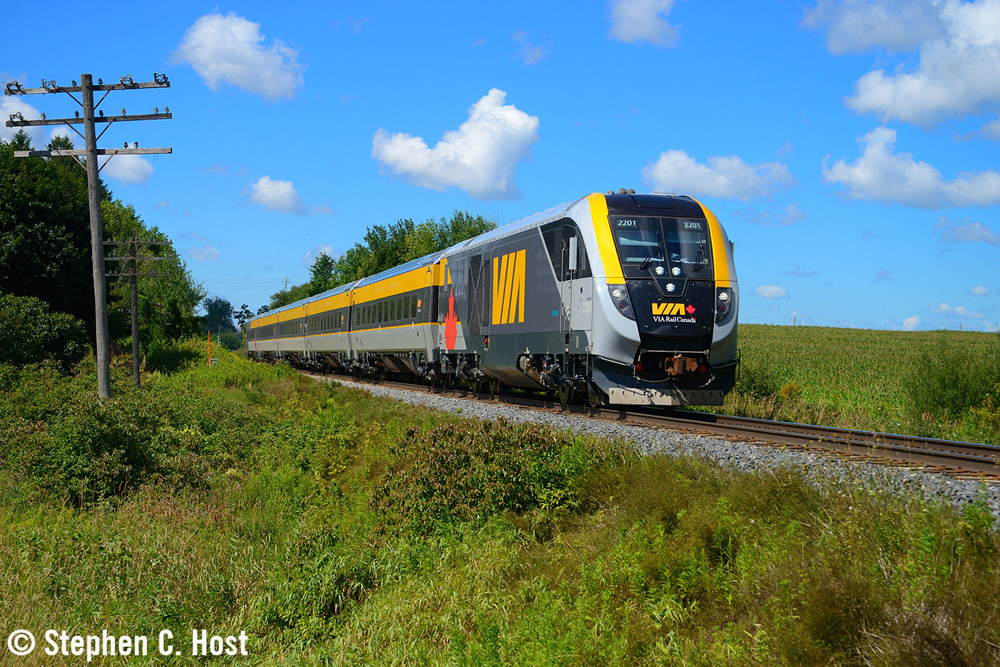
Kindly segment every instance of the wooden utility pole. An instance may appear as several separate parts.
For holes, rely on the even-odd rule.
[[[85,140],[85,150],[15,151],[15,157],[46,157],[73,156],[87,170],[96,320],[96,348],[99,396],[103,398],[110,396],[110,362],[101,206],[99,172],[115,155],[142,154],[170,154],[171,148],[138,148],[137,143],[131,148],[113,149],[98,149],[96,143],[112,123],[120,121],[152,120],[172,118],[168,107],[164,107],[165,113],[160,113],[156,107],[153,114],[127,116],[124,107],[120,116],[104,116],[103,110],[97,118],[94,113],[110,92],[152,88],[165,88],[170,86],[166,76],[154,73],[154,82],[135,83],[130,75],[121,78],[118,84],[104,85],[101,79],[95,87],[91,74],[82,74],[79,86],[73,80],[71,87],[57,86],[55,81],[42,80],[42,88],[27,89],[16,81],[5,84],[5,95],[21,95],[55,93],[66,93],[83,108],[83,119],[77,111],[74,118],[52,119],[26,120],[21,113],[11,114],[6,127],[66,125]],[[99,136],[96,132],[95,125],[99,122],[109,123]],[[95,105],[93,91],[104,91],[104,95]],[[97,156],[109,156],[102,166],[97,165]],[[84,135],[73,125],[84,124]],[[82,99],[77,99],[72,93],[79,93]]]
[[[110,256],[104,259],[112,261],[128,260],[128,271],[119,273],[107,273],[106,276],[128,276],[130,285],[130,297],[133,368],[133,377],[136,388],[140,387],[140,374],[138,332],[138,298],[137,281],[138,277],[153,276],[167,276],[172,274],[153,272],[137,273],[137,261],[167,261],[174,258],[168,257],[141,257],[137,255],[138,246],[157,246],[172,245],[172,241],[149,241],[139,240],[133,237],[129,241],[123,242],[106,241],[103,245],[120,246],[128,246],[128,256],[124,257]]]

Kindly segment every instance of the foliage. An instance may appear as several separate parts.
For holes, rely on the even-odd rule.
[[[102,201],[102,215],[106,239],[125,241],[133,238],[164,243],[160,245],[140,246],[137,252],[143,257],[158,258],[154,261],[138,261],[136,269],[140,273],[162,273],[167,275],[138,277],[137,282],[139,313],[139,338],[142,349],[167,345],[170,341],[189,336],[199,331],[198,321],[193,311],[206,295],[202,285],[195,282],[184,262],[169,242],[169,238],[156,227],[147,227],[132,205],[118,200]],[[128,347],[131,334],[131,291],[128,277],[121,276],[108,279],[109,325],[111,337],[123,347]],[[114,246],[108,253],[113,256],[129,257],[129,246]],[[118,272],[126,272],[129,267],[125,261],[118,260],[107,263]]]
[[[534,424],[513,425],[501,420],[444,425],[427,432],[409,430],[399,451],[400,459],[389,465],[377,486],[372,502],[373,509],[389,524],[402,523],[419,532],[429,532],[443,523],[483,519],[502,511],[523,512],[540,507],[550,511],[575,508],[578,504],[575,486],[580,476],[592,466],[592,455],[582,441]]]
[[[388,226],[376,225],[368,228],[362,243],[357,243],[335,260],[325,253],[317,257],[310,269],[310,281],[281,291],[271,296],[270,308],[274,309],[386,270],[407,262],[447,248],[460,242],[496,228],[496,224],[480,215],[473,216],[467,212],[454,211],[450,219],[430,220],[415,224],[411,219],[400,220]]]
[[[89,212],[86,174],[72,157],[19,159],[14,157],[14,150],[32,150],[28,135],[21,129],[8,142],[0,141],[0,293],[35,297],[49,304],[53,310],[68,313],[85,323],[88,331],[94,331],[93,278],[91,265]],[[73,147],[68,139],[56,137],[50,148]],[[100,193],[101,199],[110,199],[111,194],[101,181]]]
[[[18,297],[0,293],[0,321],[3,325],[0,329],[0,359],[4,363],[20,366],[51,360],[55,361],[65,372],[87,353],[87,335],[82,323],[67,313],[51,313],[48,304],[34,297]]]

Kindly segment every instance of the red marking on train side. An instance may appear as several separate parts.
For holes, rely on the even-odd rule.
[[[457,337],[457,325],[458,319],[456,313],[455,314],[453,287],[449,291],[448,305],[449,303],[449,311],[445,318],[445,345],[448,350],[454,350]]]

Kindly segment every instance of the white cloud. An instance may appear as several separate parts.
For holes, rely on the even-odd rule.
[[[872,283],[884,281],[887,282],[891,282],[891,272],[883,268],[878,270]]]
[[[779,227],[793,224],[807,218],[808,214],[802,210],[798,203],[793,202],[778,212],[769,206],[759,210],[752,206],[734,211],[734,214],[744,219],[750,223],[773,227]]]
[[[949,221],[946,216],[941,216],[934,227],[934,231],[941,231],[941,241],[955,244],[980,242],[992,245],[1000,245],[1000,237],[987,227],[978,222],[969,223],[967,218],[961,223],[954,221]]]
[[[168,214],[173,214],[174,210],[168,200],[162,200],[152,207],[158,210],[165,210]]]
[[[808,278],[814,276],[819,273],[816,271],[803,270],[799,265],[793,270],[786,270],[785,273],[789,275]]]
[[[1000,99],[1000,0],[840,0],[822,0],[804,19],[805,26],[826,26],[830,50],[836,53],[871,50],[877,48],[901,52],[920,51],[915,64],[907,68],[907,61],[890,71],[881,67],[868,72],[856,82],[853,96],[846,99],[846,104],[858,113],[874,113],[884,122],[895,118],[926,127],[941,120],[994,110]]]
[[[814,7],[806,11],[803,20],[803,25],[810,28],[825,28],[828,48],[833,54],[860,53],[879,48],[894,51],[909,51],[919,48],[924,42],[941,36],[944,32],[944,26],[935,0],[820,0]]]
[[[140,155],[116,155],[109,160],[101,172],[125,184],[145,184],[154,171],[153,165]]]
[[[322,244],[315,248],[308,250],[305,254],[302,261],[302,266],[311,266],[315,259],[324,254],[333,257],[334,253],[334,245]]]
[[[305,215],[307,210],[291,181],[272,180],[269,176],[262,176],[257,182],[250,185],[250,198],[252,203],[262,206],[270,211]]]
[[[680,39],[679,27],[669,23],[666,17],[673,8],[674,0],[613,0],[610,4],[612,24],[608,36],[613,39],[628,43],[647,42],[657,46],[668,47],[676,46]]]
[[[493,88],[469,109],[469,118],[457,130],[447,131],[434,148],[429,148],[423,139],[403,133],[390,134],[380,127],[373,138],[372,156],[395,174],[415,185],[440,191],[457,186],[476,199],[513,199],[520,195],[514,180],[514,173],[517,163],[530,159],[531,145],[538,140],[539,118],[528,115],[512,105],[504,105],[506,92]]]
[[[980,297],[989,295],[991,292],[991,288],[980,284],[970,289],[969,294],[973,296]]]
[[[187,250],[187,256],[194,261],[205,262],[210,262],[217,261],[221,258],[218,250],[208,245],[197,247],[193,247]]]
[[[225,82],[271,101],[294,97],[298,88],[302,86],[302,66],[297,63],[298,52],[276,39],[267,49],[263,45],[265,38],[259,29],[260,25],[230,12],[225,17],[218,13],[201,16],[186,32],[175,54],[176,61],[189,63],[213,91],[218,91],[221,83]]]
[[[785,164],[769,162],[751,166],[737,156],[723,156],[709,157],[706,164],[699,163],[682,150],[672,150],[661,153],[657,162],[647,164],[643,170],[643,177],[655,190],[732,199],[748,200],[769,194],[781,185],[790,185],[795,182]]]
[[[910,331],[914,330],[919,324],[922,319],[918,316],[914,316],[903,319],[903,329]]]
[[[772,285],[764,285],[756,288],[755,293],[760,296],[769,299],[779,299],[788,298],[789,295],[787,291],[784,287]]]
[[[932,314],[940,315],[944,317],[960,319],[980,319],[984,318],[983,313],[970,310],[961,305],[953,308],[946,303],[935,304],[933,301],[928,311]]]
[[[529,65],[539,62],[547,56],[547,48],[532,43],[530,34],[523,30],[518,30],[512,35],[512,39],[519,44],[520,48],[517,56]]]
[[[322,214],[323,215],[332,215],[336,214],[336,210],[325,204],[320,205],[313,205],[310,210],[310,213],[314,215]]]
[[[946,181],[938,170],[928,163],[915,161],[911,153],[894,153],[897,131],[880,126],[858,139],[863,154],[851,164],[842,159],[827,167],[828,156],[823,163],[823,178],[830,183],[841,183],[847,187],[845,194],[848,198],[902,204],[931,209],[951,206],[986,206],[1000,203],[1000,174],[991,170],[979,172],[963,172],[953,179]]]

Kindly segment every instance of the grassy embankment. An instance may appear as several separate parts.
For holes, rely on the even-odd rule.
[[[154,638],[162,627],[185,639],[193,627],[222,635],[249,633],[249,657],[221,658],[234,664],[663,665],[995,664],[1000,658],[1000,542],[982,502],[958,512],[914,498],[881,496],[860,485],[815,490],[789,470],[754,476],[725,471],[699,461],[635,457],[621,444],[568,436],[539,427],[473,423],[310,381],[283,367],[257,366],[220,351],[221,364],[153,378],[138,393],[117,373],[114,398],[100,405],[93,396],[93,373],[64,378],[49,368],[0,372],[0,568],[0,632],[56,628],[79,634],[143,634]],[[81,657],[45,657],[40,646],[29,659],[0,653],[3,665],[79,664]],[[178,353],[194,357],[201,345]]]
[[[735,391],[727,397],[725,411],[730,414],[985,442],[1000,444],[1000,334],[948,331],[902,332],[813,327],[784,327],[764,325],[740,325],[739,340],[742,356],[741,374]]]

